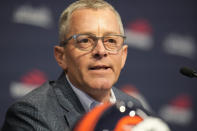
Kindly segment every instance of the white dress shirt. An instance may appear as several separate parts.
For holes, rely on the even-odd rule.
[[[88,112],[96,106],[96,105],[101,104],[103,103],[97,101],[81,90],[80,89],[75,87],[69,80],[68,76],[66,74],[66,78],[71,86],[73,90],[76,94],[80,101],[86,112]],[[116,102],[116,98],[112,89],[111,87],[110,101],[111,103],[115,103]]]

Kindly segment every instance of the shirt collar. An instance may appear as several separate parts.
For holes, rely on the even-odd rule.
[[[101,103],[97,101],[84,92],[78,88],[75,87],[69,80],[68,76],[66,74],[66,80],[67,78],[68,82],[71,86],[71,87],[76,94],[85,110],[87,112],[89,111],[96,106],[96,105],[101,104]],[[112,89],[111,87],[110,101],[111,103],[115,103],[116,102],[116,98]]]

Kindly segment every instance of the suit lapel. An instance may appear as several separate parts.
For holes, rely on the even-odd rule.
[[[83,107],[78,98],[70,86],[66,78],[64,73],[62,73],[62,74],[57,81],[54,86],[54,90],[57,97],[58,101],[60,105],[63,109],[63,114],[66,122],[71,129],[77,121],[79,120],[81,116],[85,113],[85,111]]]
[[[85,110],[80,102],[78,98],[72,89],[66,78],[64,73],[62,73],[58,80],[57,80],[53,86],[54,87],[54,91],[57,97],[57,99],[59,103],[63,110],[63,114],[65,119],[65,123],[71,128],[73,128],[74,125],[80,118],[85,112]],[[115,88],[113,88],[114,93],[116,97],[117,101],[132,101],[134,104],[139,103],[133,98],[125,94],[119,90]],[[140,104],[136,104],[138,105]]]

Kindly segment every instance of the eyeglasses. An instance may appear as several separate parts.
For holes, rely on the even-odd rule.
[[[98,42],[99,39],[101,39],[105,49],[108,51],[112,52],[116,52],[120,50],[122,48],[124,41],[124,40],[126,37],[122,35],[114,34],[116,35],[109,35],[101,37],[96,37],[95,35],[91,34],[76,34],[70,37],[66,40],[61,42],[60,45],[63,46],[70,40],[73,38],[75,42],[75,46],[79,49],[85,51],[89,51],[93,50],[96,46]]]

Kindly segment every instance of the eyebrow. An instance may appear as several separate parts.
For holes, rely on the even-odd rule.
[[[108,32],[104,32],[103,36],[112,35],[120,35],[120,33],[109,31]],[[91,32],[82,32],[78,34],[84,34],[96,36],[96,34]]]
[[[102,35],[104,36],[111,35],[119,35],[120,33],[109,31],[110,32],[106,32]]]

